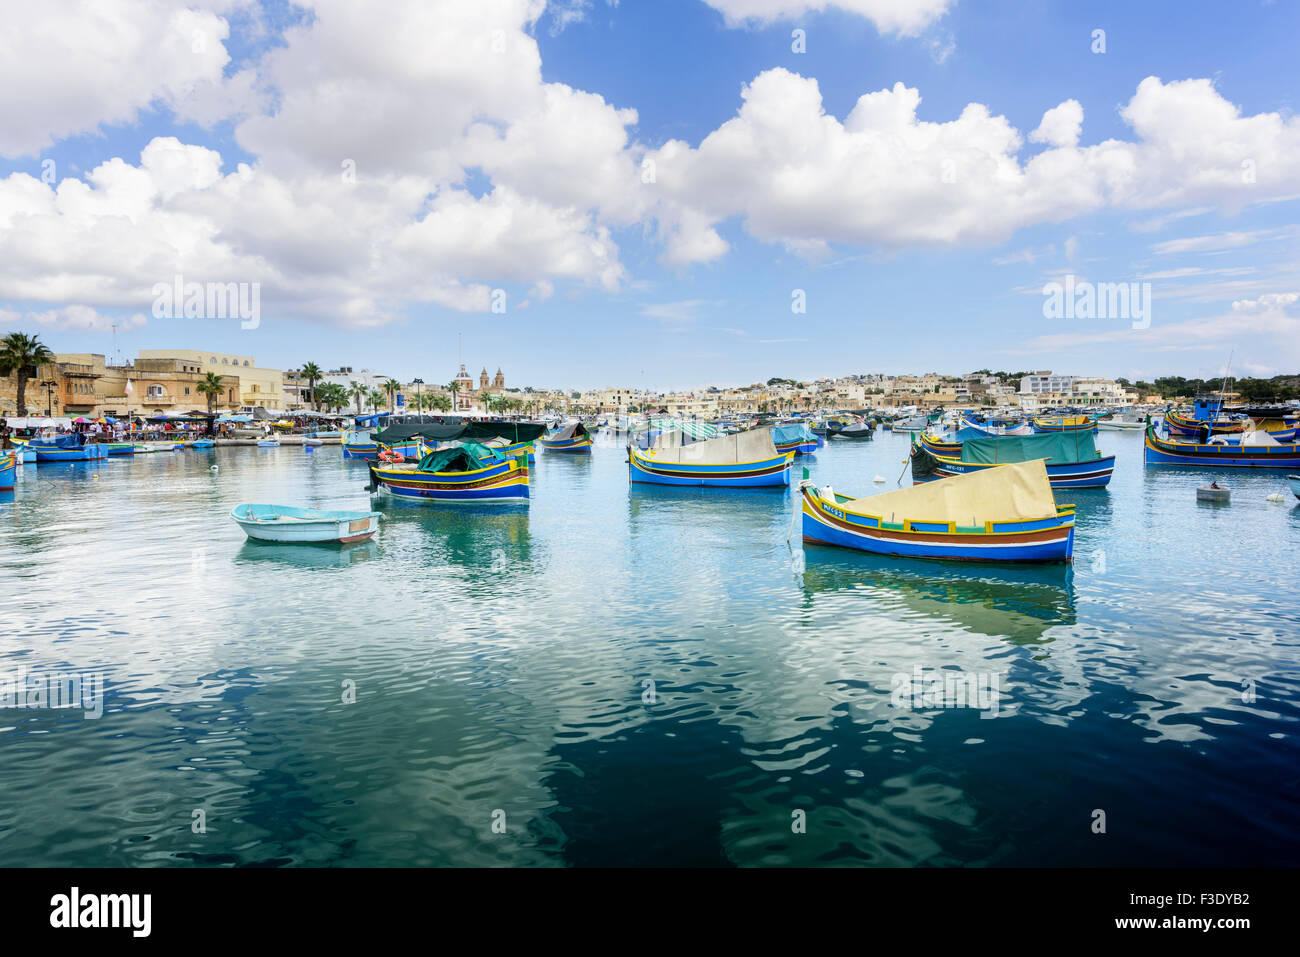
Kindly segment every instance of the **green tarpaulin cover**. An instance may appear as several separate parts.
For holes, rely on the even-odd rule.
[[[1059,433],[1043,433],[1024,436],[997,436],[963,440],[961,461],[988,464],[1006,464],[1046,458],[1050,464],[1068,464],[1093,461],[1102,457],[1091,432],[1063,432]]]
[[[467,442],[456,446],[438,449],[428,453],[420,460],[418,467],[419,471],[436,472],[462,472],[476,470],[504,460],[504,456],[492,449],[474,442]]]

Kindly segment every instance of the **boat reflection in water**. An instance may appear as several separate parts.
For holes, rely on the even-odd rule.
[[[810,552],[803,575],[803,586],[809,606],[832,592],[861,592],[863,598],[891,597],[926,618],[943,622],[973,633],[1006,639],[1017,646],[1053,641],[1046,633],[1053,627],[1074,625],[1077,620],[1071,567],[1058,565],[977,566],[853,553],[829,547],[806,546]]]
[[[308,543],[280,544],[251,540],[246,540],[234,557],[237,564],[261,562],[310,569],[338,567],[345,568],[377,557],[380,549],[374,540],[348,544],[326,543]]]
[[[418,501],[393,496],[375,500],[383,516],[382,539],[385,549],[402,560],[425,564],[460,566],[469,577],[481,577],[484,582],[499,584],[501,575],[508,571],[515,575],[529,567],[532,560],[532,539],[530,527],[530,510],[526,507],[495,504],[464,504],[451,508],[431,508]]]

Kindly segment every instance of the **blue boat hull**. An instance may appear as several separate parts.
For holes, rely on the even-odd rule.
[[[377,484],[396,497],[424,502],[439,503],[517,502],[526,504],[529,498],[529,472],[521,456],[469,472],[426,472],[398,468],[372,467],[372,474]]]
[[[1176,443],[1161,439],[1149,428],[1146,433],[1144,453],[1146,464],[1163,464],[1202,467],[1260,468],[1277,468],[1300,469],[1300,445],[1294,444],[1271,446],[1249,446],[1189,443]]]
[[[591,454],[593,443],[589,435],[578,438],[566,440],[551,440],[540,438],[536,441],[547,451],[552,452],[574,454]]]
[[[37,463],[54,463],[101,460],[107,458],[107,452],[105,446],[96,444],[92,444],[77,448],[68,448],[44,447],[36,445],[30,446],[36,454]]]
[[[1114,470],[1115,456],[1108,456],[1094,461],[1075,463],[1046,465],[1049,482],[1053,488],[1079,488],[1104,487],[1108,485]],[[953,462],[941,460],[931,477],[921,480],[929,481],[962,474],[968,474],[987,468],[997,468],[992,464]]]
[[[905,522],[899,527],[890,527],[875,517],[855,515],[823,502],[819,495],[806,489],[802,493],[802,536],[805,543],[832,545],[878,554],[914,558],[991,562],[1066,562],[1072,559],[1074,531],[1074,512],[1068,506],[1058,510],[1058,516],[1037,521],[989,523],[985,530],[976,531],[938,523]]]
[[[0,491],[12,491],[15,485],[17,464],[16,455],[12,453],[0,455]]]
[[[748,463],[722,465],[687,463],[656,463],[643,459],[633,451],[629,463],[631,482],[676,486],[700,487],[742,488],[788,486],[793,454],[786,453],[771,459]]]

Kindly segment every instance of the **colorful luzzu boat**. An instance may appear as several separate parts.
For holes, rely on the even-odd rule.
[[[1198,437],[1205,436],[1239,434],[1247,430],[1250,423],[1247,419],[1216,418],[1207,420],[1197,418],[1195,413],[1186,414],[1170,409],[1165,414],[1166,427],[1171,435],[1180,435]]]
[[[778,452],[772,440],[770,429],[760,429],[733,435],[722,436],[682,446],[680,432],[665,432],[654,448],[643,452],[635,447],[629,448],[630,482],[678,486],[739,488],[777,486],[788,486],[794,452]]]
[[[931,481],[990,469],[1003,468],[1010,464],[1039,459],[1044,459],[1050,484],[1055,488],[1104,487],[1109,484],[1114,468],[1115,456],[1103,456],[1090,432],[1071,432],[1016,436],[988,436],[966,439],[957,443],[956,455],[937,454],[922,440],[914,446],[911,458],[912,475],[915,481]]]
[[[1158,437],[1153,423],[1146,429],[1144,455],[1146,464],[1165,464],[1203,467],[1268,468],[1300,469],[1300,444],[1279,442],[1266,432],[1254,431],[1231,437],[1218,436],[1205,443],[1175,441]]]
[[[107,458],[107,446],[103,444],[87,442],[85,434],[75,432],[59,434],[46,438],[35,438],[29,441],[29,448],[36,453],[38,463],[50,463],[101,460]]]
[[[1300,441],[1300,420],[1288,417],[1284,419],[1259,419],[1255,420],[1256,427],[1273,437],[1277,441],[1283,443]]]
[[[814,454],[823,444],[806,423],[796,423],[772,427],[772,439],[778,453],[793,453],[797,455],[807,455]]]
[[[372,495],[382,490],[397,497],[432,503],[472,503],[516,502],[527,505],[529,494],[529,472],[525,456],[506,457],[475,442],[460,446],[429,451],[417,462],[371,465],[370,470]]]
[[[593,441],[586,427],[580,422],[571,422],[549,436],[540,437],[536,440],[547,452],[554,452],[578,454],[590,454],[593,446]]]
[[[986,435],[1006,435],[1010,436],[1027,435],[1034,433],[1031,424],[1021,421],[1013,422],[1006,420],[978,420],[969,416],[964,415],[959,418],[959,428],[968,429]]]
[[[1056,505],[1043,461],[1037,459],[856,499],[805,482],[801,484],[802,534],[806,543],[832,545],[881,554],[918,558],[1000,562],[1069,562],[1072,558],[1075,514],[1073,505]]]
[[[355,430],[344,431],[341,441],[344,459],[360,458],[369,460],[375,458],[380,450],[380,445],[367,431]]]
[[[127,442],[125,443],[107,443],[106,448],[108,456],[116,456],[135,455],[135,449],[134,443]]]
[[[1188,436],[1198,438],[1207,443],[1214,435],[1238,435],[1256,428],[1246,416],[1229,416],[1223,413],[1223,399],[1217,395],[1202,395],[1195,398],[1190,412],[1167,408],[1164,414],[1165,428],[1169,436]]]
[[[497,450],[507,457],[512,457],[517,458],[521,456],[525,456],[528,463],[535,463],[535,441],[519,442],[500,446]],[[490,441],[488,447],[494,447]]]
[[[0,452],[0,491],[12,491],[15,486],[15,480],[18,463],[17,454],[13,451]]]
[[[1037,416],[1032,419],[1032,428],[1035,433],[1081,431],[1096,431],[1096,420],[1090,415],[1058,416]]]

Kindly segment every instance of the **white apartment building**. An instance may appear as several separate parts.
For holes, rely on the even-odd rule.
[[[1035,394],[1052,393],[1067,394],[1072,392],[1076,376],[1054,375],[1050,369],[1022,377],[1020,387],[1020,394]]]
[[[330,370],[322,376],[318,383],[335,383],[349,390],[354,382],[359,382],[368,389],[377,389],[381,390],[390,377],[365,369],[354,371],[352,367],[342,367]]]

